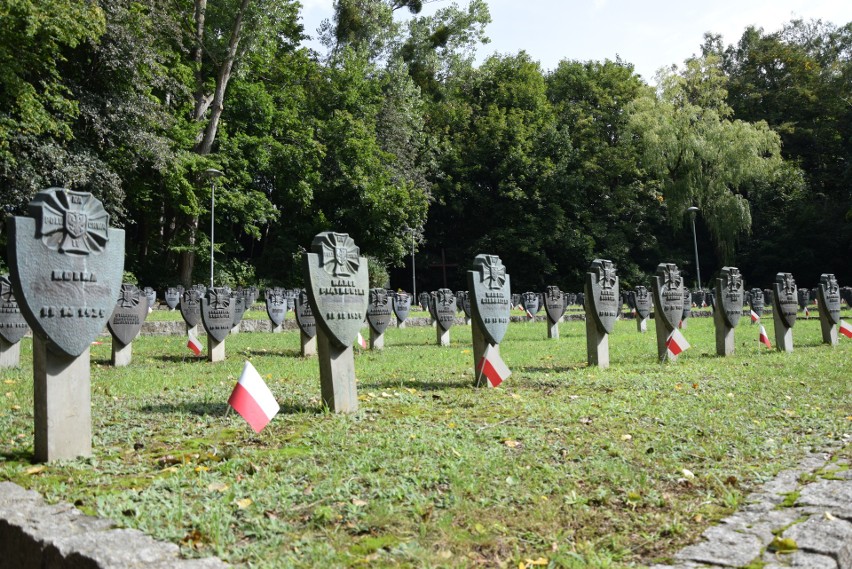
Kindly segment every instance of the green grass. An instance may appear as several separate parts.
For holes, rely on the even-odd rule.
[[[187,356],[184,337],[142,337],[134,343],[134,364],[121,370],[109,367],[110,343],[92,347],[94,457],[33,468],[31,342],[24,339],[21,370],[0,370],[0,476],[121,524],[179,544],[186,556],[218,555],[231,563],[253,567],[378,566],[453,567],[508,566],[540,560],[556,567],[613,567],[668,558],[699,535],[710,523],[736,509],[749,489],[796,463],[805,453],[838,440],[852,426],[852,342],[843,337],[838,347],[822,346],[818,320],[797,321],[794,331],[795,353],[785,355],[759,346],[757,329],[744,318],[737,330],[737,354],[728,358],[716,357],[711,318],[692,318],[685,333],[692,346],[676,363],[658,364],[652,324],[647,334],[637,334],[634,321],[619,322],[610,340],[610,369],[586,367],[584,322],[565,322],[559,340],[547,340],[545,323],[512,323],[500,351],[514,374],[498,389],[474,389],[469,326],[453,327],[451,347],[436,347],[433,328],[388,329],[384,352],[355,354],[361,411],[345,416],[325,413],[321,405],[317,361],[298,357],[298,333],[234,335],[227,339],[228,361],[216,365]],[[274,392],[283,410],[258,436],[225,403],[246,359],[250,359]],[[840,454],[852,457],[849,445]]]

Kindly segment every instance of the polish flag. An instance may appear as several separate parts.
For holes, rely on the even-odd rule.
[[[202,349],[202,345],[196,336],[189,330],[188,335],[187,349],[188,348],[197,356],[201,355]]]
[[[359,345],[362,349],[367,349],[367,343],[365,339],[359,331],[357,338],[357,341]]]
[[[669,357],[675,357],[690,347],[690,345],[680,331],[676,328],[668,338],[666,342]]]
[[[804,310],[804,316],[807,318],[809,318],[810,314],[808,307],[805,307]]]
[[[760,320],[760,316],[753,310],[751,310],[750,315],[752,323],[759,322]]]
[[[760,332],[759,341],[765,345],[766,347],[771,349],[772,346],[769,338],[764,326],[760,324]]]
[[[252,364],[247,361],[244,366],[241,376],[228,401],[229,405],[246,420],[256,433],[260,433],[280,409],[279,405],[270,390]]]
[[[529,319],[533,319],[534,317],[534,315],[527,309],[525,309],[525,312],[527,316]]]
[[[511,375],[511,372],[501,358],[497,349],[489,343],[482,358],[476,365],[477,377],[477,385],[481,381],[482,375],[485,375],[492,387],[496,387]]]
[[[852,325],[848,324],[841,319],[839,328],[839,332],[849,338],[852,338]]]

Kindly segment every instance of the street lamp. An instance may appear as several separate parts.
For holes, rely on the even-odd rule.
[[[205,171],[205,175],[211,179],[211,206],[210,229],[210,288],[214,288],[214,225],[215,203],[215,198],[216,178],[223,176],[224,173],[216,169],[210,168]]]
[[[417,298],[416,289],[416,275],[415,256],[416,234],[415,230],[413,228],[407,227],[405,232],[411,234],[412,242],[411,252],[412,262],[412,284],[413,298],[416,299]]]
[[[698,253],[696,232],[695,225],[695,221],[696,215],[700,208],[692,206],[685,210],[692,213],[692,227],[694,242],[694,246],[696,266],[697,277],[698,285],[698,290],[702,290],[700,272],[699,258]]]

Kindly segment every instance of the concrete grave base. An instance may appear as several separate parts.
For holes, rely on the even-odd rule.
[[[668,327],[665,323],[665,317],[662,315],[656,315],[654,319],[659,360],[663,361],[664,358],[670,361],[677,361],[677,356],[667,356],[667,348],[666,343],[673,330],[668,328]]]
[[[384,349],[384,333],[378,334],[370,327],[370,336],[369,345],[371,350],[380,350]]]
[[[588,364],[604,368],[609,368],[609,363],[608,334],[600,330],[591,317],[586,319],[587,357]]]
[[[20,341],[13,344],[6,341],[4,338],[0,337],[0,368],[10,368],[19,367],[20,363]]]
[[[558,322],[554,322],[547,318],[547,330],[549,339],[559,339],[559,331]]]
[[[47,347],[46,341],[36,334],[33,341],[34,393],[34,453],[36,462],[46,462],[92,455],[91,391],[90,386],[90,348],[76,357],[55,353]]]
[[[793,339],[792,328],[788,328],[785,324],[779,310],[773,310],[773,317],[775,333],[776,349],[783,352],[793,352]]]
[[[316,336],[311,337],[300,331],[300,335],[301,353],[302,357],[317,356],[317,341]]]
[[[320,328],[316,336],[319,360],[322,401],[332,411],[336,413],[353,413],[357,411],[358,405],[354,360],[354,349],[352,345],[341,349],[333,343]]]
[[[450,330],[445,330],[440,326],[436,326],[436,344],[442,346],[450,346]]]
[[[398,322],[397,327],[400,329],[405,329],[407,326],[406,321],[396,321]]]
[[[230,334],[238,334],[240,331],[240,325],[239,323],[232,327]]]
[[[637,316],[636,319],[637,327],[637,331],[641,333],[643,333],[647,332],[647,318],[642,318]]]
[[[198,325],[192,326],[186,325],[185,323],[186,328],[186,332],[187,334],[191,333],[197,337],[199,333],[199,329]]]
[[[111,364],[115,367],[123,367],[129,365],[132,359],[132,343],[124,345],[117,338],[113,336],[112,339],[112,343]]]
[[[208,334],[208,354],[207,358],[209,362],[219,362],[225,360],[225,342],[224,340],[220,342]]]
[[[716,353],[720,356],[728,356],[733,354],[735,349],[735,338],[734,329],[726,325],[720,309],[713,314],[714,321],[716,344]]]
[[[828,344],[834,346],[838,345],[838,326],[834,324],[827,318],[820,317],[820,321],[822,334],[822,339],[824,344]]]
[[[285,330],[284,329],[283,325],[279,325],[277,326],[273,326],[271,330],[272,333],[281,333]]]
[[[480,378],[476,367],[478,363],[484,356],[489,344],[484,334],[474,321],[472,328],[472,346],[474,369],[474,387],[491,387],[491,383],[483,376]],[[496,351],[499,355],[499,344],[491,344],[491,350]]]

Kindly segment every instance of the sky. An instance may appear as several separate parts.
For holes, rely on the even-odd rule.
[[[725,45],[737,43],[746,27],[754,25],[768,32],[776,31],[793,18],[819,19],[841,25],[852,21],[852,1],[847,0],[683,0],[487,0],[493,22],[485,30],[492,42],[478,48],[478,61],[494,53],[511,54],[524,50],[546,70],[553,70],[562,59],[587,60],[621,59],[634,65],[636,72],[651,83],[658,69],[675,64],[681,65],[685,59],[699,52],[705,31],[721,34]],[[316,37],[316,29],[322,20],[331,17],[333,0],[302,0],[305,32]],[[424,6],[423,15],[454,2],[464,8],[468,0],[440,0]],[[310,43],[312,47],[319,49],[318,44]]]

